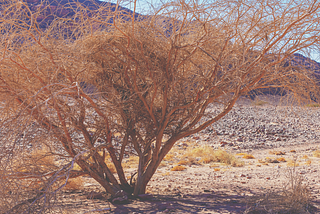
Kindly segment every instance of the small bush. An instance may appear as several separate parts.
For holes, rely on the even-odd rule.
[[[269,151],[269,154],[278,155],[284,155],[287,153],[280,151]]]
[[[269,163],[278,163],[280,162],[276,159],[271,158],[267,157],[266,158],[266,162]]]
[[[176,155],[170,153],[166,155],[164,159],[166,161],[173,161],[173,160],[175,156]]]
[[[174,166],[171,170],[172,171],[182,171],[186,169],[186,167],[185,166],[177,165],[178,166]]]
[[[296,153],[296,150],[290,150],[291,153]]]
[[[288,170],[288,174],[287,177],[289,181],[287,185],[283,188],[284,201],[289,208],[293,211],[295,212],[299,211],[303,211],[307,208],[310,203],[311,199],[311,196],[309,191],[307,187],[307,185],[303,184],[304,178],[295,171],[295,168]]]
[[[220,171],[220,168],[214,168],[214,171]]]
[[[244,163],[234,156],[235,155],[230,154],[223,150],[215,150],[211,147],[207,146],[203,146],[197,148],[191,149],[190,148],[182,158],[182,160],[178,163],[181,163],[181,165],[186,165],[204,163],[206,164],[212,162],[218,162],[222,163],[236,167],[239,167],[244,165]],[[202,158],[197,163],[196,158]]]
[[[298,165],[300,164],[295,161],[297,160],[295,160],[290,159],[289,161],[288,159],[287,166],[292,167],[300,166]]]
[[[180,160],[178,163],[178,165],[188,165],[189,163],[189,161],[185,160]]]
[[[205,157],[203,158],[198,162],[202,163],[207,164],[211,162],[212,160],[209,158]]]
[[[286,162],[286,159],[282,157],[278,158],[277,157],[277,161],[282,162]]]
[[[78,190],[83,188],[84,181],[82,177],[76,177],[78,178],[73,178],[69,179],[65,187],[64,188],[64,189],[69,190]]]
[[[312,162],[313,161],[310,160],[306,161],[306,165],[310,166]]]
[[[319,158],[320,158],[320,150],[317,150],[313,152],[313,156]]]
[[[250,154],[246,154],[241,158],[248,159],[254,159],[256,158],[252,155]]]
[[[288,180],[285,184],[281,192],[276,191],[272,191],[262,195],[258,196],[254,196],[247,200],[251,200],[247,203],[248,207],[244,213],[276,213],[297,214],[310,213],[310,207],[312,210],[312,205],[310,204],[311,196],[309,191],[307,185],[303,184],[304,181],[302,176],[301,176],[295,172],[295,168],[288,170],[287,179]]]

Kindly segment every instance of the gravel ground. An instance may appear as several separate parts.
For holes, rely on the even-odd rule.
[[[220,120],[201,132],[184,139],[187,140],[191,137],[202,143],[213,145],[215,148],[222,147],[229,147],[235,150],[249,150],[263,148],[275,148],[283,146],[289,146],[302,144],[309,142],[320,141],[320,108],[310,107],[306,107],[286,106],[266,104],[262,106],[253,106],[249,103],[253,101],[246,100],[242,100],[225,116]],[[210,107],[209,112],[214,114],[218,111],[218,107]]]

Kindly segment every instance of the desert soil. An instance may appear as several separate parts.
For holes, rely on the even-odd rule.
[[[183,139],[176,144],[175,151],[187,150],[198,146],[206,145],[218,149],[222,149],[234,154],[245,163],[243,167],[233,167],[219,163],[199,164],[187,165],[185,171],[171,171],[172,167],[176,165],[179,160],[166,160],[158,170],[147,187],[147,195],[137,200],[130,199],[128,204],[115,205],[108,202],[106,194],[99,194],[104,191],[91,179],[85,177],[84,189],[79,190],[65,191],[60,194],[55,204],[55,210],[64,213],[274,213],[288,211],[288,198],[283,195],[290,190],[290,174],[294,173],[294,178],[299,178],[303,180],[302,184],[309,190],[311,202],[307,209],[309,213],[320,213],[320,197],[319,193],[320,187],[320,158],[314,157],[313,153],[320,148],[319,132],[320,126],[320,108],[287,106],[280,103],[278,99],[267,97],[259,97],[258,103],[244,99],[237,103],[233,111],[217,123],[202,132]],[[239,153],[251,154],[255,159],[243,159]],[[287,162],[272,161],[281,157]],[[88,199],[90,195],[96,194],[96,199]],[[215,112],[215,107],[209,111]]]

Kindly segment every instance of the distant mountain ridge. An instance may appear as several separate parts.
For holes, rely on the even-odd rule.
[[[133,15],[133,11],[124,7],[120,6],[117,7],[117,4],[109,2],[105,2],[97,0],[49,0],[45,1],[41,0],[24,0],[29,8],[33,13],[37,13],[36,19],[38,24],[41,29],[45,30],[52,22],[56,18],[72,18],[76,13],[75,11],[79,10],[79,4],[87,9],[88,16],[91,16],[96,11],[97,11],[103,7],[103,10],[107,15],[108,11],[112,12],[116,11],[116,7],[118,12],[117,16],[129,20]],[[143,17],[141,14],[135,13],[135,19],[138,19],[138,17]],[[109,22],[112,23],[112,18],[110,18]],[[0,3],[0,5],[6,3]],[[99,12],[101,13],[101,9]]]

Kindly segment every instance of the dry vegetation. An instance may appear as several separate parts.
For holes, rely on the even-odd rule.
[[[248,203],[248,207],[244,213],[246,214],[263,213],[275,213],[298,214],[305,214],[309,213],[310,208],[312,207],[310,203],[312,199],[308,186],[304,178],[296,172],[296,168],[297,164],[293,164],[293,167],[288,168],[287,173],[287,182],[285,182],[282,190],[278,191],[267,192],[262,196],[258,196],[256,195],[251,198]]]
[[[53,8],[43,0],[35,12],[26,2],[17,0],[1,1],[0,29],[2,34],[0,41],[0,56],[1,140],[0,170],[1,182],[0,209],[6,211],[45,212],[50,210],[55,194],[63,188],[79,188],[76,181],[69,180],[84,175],[92,177],[113,197],[122,190],[128,195],[137,196],[146,192],[146,186],[163,160],[175,159],[169,152],[178,140],[202,130],[220,119],[230,111],[239,97],[253,90],[273,87],[290,91],[298,98],[308,99],[317,95],[317,85],[311,70],[292,60],[293,54],[298,51],[306,53],[318,47],[319,15],[320,6],[318,1],[294,1],[288,7],[279,1],[255,0],[255,4],[233,1],[219,0],[209,4],[199,4],[195,1],[173,1],[163,5],[148,17],[134,18],[136,14],[125,14],[107,4],[94,11],[79,3],[57,6],[72,11],[73,17],[55,17],[45,30],[37,20]],[[238,166],[243,165],[236,157],[221,150],[214,151],[209,148],[198,147],[187,151],[180,160],[178,168],[182,169],[185,164],[204,164],[216,162]],[[217,114],[208,114],[207,109],[211,105],[223,106]],[[128,168],[136,170],[135,183],[128,182]]]
[[[242,161],[238,158],[224,150],[216,150],[209,146],[199,146],[198,147],[196,143],[190,143],[188,149],[184,149],[176,150],[178,149],[173,149],[168,153],[164,159],[165,162],[169,162],[168,161],[176,163],[179,165],[196,165],[219,163],[227,165],[230,165],[234,167],[240,167],[244,165],[244,162]]]

